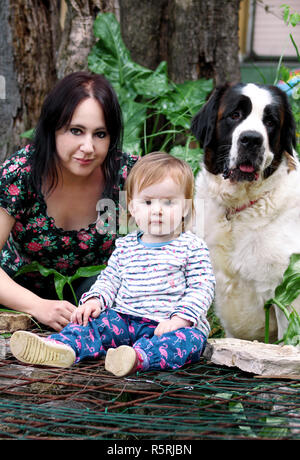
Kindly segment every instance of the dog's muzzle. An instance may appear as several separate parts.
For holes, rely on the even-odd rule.
[[[237,141],[237,157],[235,166],[231,168],[226,167],[224,168],[223,177],[226,179],[230,179],[231,182],[237,182],[246,181],[250,182],[255,181],[258,179],[261,166],[263,162],[264,148],[263,136],[259,132],[250,130],[241,132]]]

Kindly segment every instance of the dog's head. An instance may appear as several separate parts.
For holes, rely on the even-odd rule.
[[[293,157],[293,148],[296,144],[295,124],[286,95],[278,88],[274,86],[247,84],[239,84],[232,86],[227,84],[214,90],[208,101],[193,119],[191,129],[204,151],[204,162],[207,170],[216,175],[221,174],[232,182],[249,181],[257,180],[259,176],[265,178],[269,176],[277,169],[285,151]]]

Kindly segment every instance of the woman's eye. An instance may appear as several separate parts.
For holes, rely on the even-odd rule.
[[[77,136],[81,134],[82,131],[80,129],[76,128],[71,128],[70,131],[72,134]]]
[[[101,139],[106,137],[107,133],[104,131],[100,131],[96,133],[96,136]]]
[[[148,206],[152,205],[151,204],[151,200],[145,200],[145,204]]]

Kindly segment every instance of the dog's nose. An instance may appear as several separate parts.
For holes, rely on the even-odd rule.
[[[241,134],[239,138],[239,142],[246,148],[257,147],[261,147],[263,142],[263,137],[259,132],[255,131],[252,131],[248,130],[250,131],[245,131]]]

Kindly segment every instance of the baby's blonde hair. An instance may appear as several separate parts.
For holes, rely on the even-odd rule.
[[[135,190],[139,193],[144,189],[156,183],[162,182],[167,176],[171,176],[172,179],[183,188],[184,195],[186,200],[189,200],[189,210],[184,222],[185,228],[190,223],[194,210],[193,204],[194,188],[194,176],[190,167],[186,162],[175,157],[167,153],[161,152],[152,152],[140,158],[134,165],[129,174],[125,184],[125,190],[127,193],[127,206],[132,201]]]

